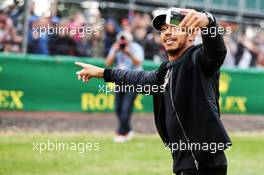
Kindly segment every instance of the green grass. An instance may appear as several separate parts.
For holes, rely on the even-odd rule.
[[[133,141],[122,144],[116,144],[112,142],[112,135],[108,134],[96,133],[91,134],[85,133],[56,133],[48,134],[34,133],[30,134],[20,133],[14,133],[10,134],[6,133],[0,133],[0,175],[89,175],[172,175],[172,164],[170,152],[164,150],[161,141],[157,135],[137,135]],[[229,162],[228,175],[264,175],[264,151],[263,147],[264,143],[264,134],[244,135],[233,134],[232,138],[234,145],[231,150],[227,152]],[[45,151],[41,154],[33,150],[33,142],[47,142],[47,140],[58,142],[76,143],[85,142],[99,143],[100,151],[87,151],[81,154],[76,151]]]

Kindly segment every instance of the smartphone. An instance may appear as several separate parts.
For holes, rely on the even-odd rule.
[[[171,25],[174,26],[178,26],[185,16],[186,15],[181,14],[176,8],[170,8],[172,9],[168,9],[166,16],[166,23]]]

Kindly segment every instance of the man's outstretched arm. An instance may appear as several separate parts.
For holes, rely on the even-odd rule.
[[[88,82],[90,78],[96,77],[97,78],[104,78],[105,82],[114,82],[117,84],[140,85],[144,86],[145,85],[161,85],[161,84],[166,73],[166,62],[165,62],[160,66],[159,70],[155,71],[145,72],[147,71],[131,71],[116,69],[101,68],[92,65],[79,62],[74,63],[82,68],[82,70],[81,70],[76,73],[78,77],[78,79],[82,79],[84,83],[85,82]]]
[[[105,68],[103,77],[106,83],[107,82],[114,82],[117,84],[140,85],[144,86],[145,85],[153,85],[157,84],[157,80],[156,71],[148,71],[150,72],[144,71],[130,71],[118,69],[111,69]]]

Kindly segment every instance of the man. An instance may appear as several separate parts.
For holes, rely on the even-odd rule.
[[[118,83],[139,85],[159,85],[165,87],[165,91],[153,93],[154,110],[156,127],[163,141],[172,151],[173,165],[173,171],[178,175],[226,175],[227,169],[227,162],[223,150],[232,145],[221,121],[218,102],[219,96],[219,85],[220,67],[225,59],[226,49],[222,36],[218,33],[203,32],[202,37],[204,43],[196,46],[192,45],[195,37],[195,32],[187,32],[183,29],[191,29],[200,28],[202,32],[207,29],[218,28],[215,19],[210,13],[205,12],[203,13],[188,9],[178,9],[179,17],[183,15],[184,17],[177,26],[173,25],[167,19],[171,17],[168,13],[162,14],[154,18],[153,23],[154,28],[161,31],[161,41],[168,55],[168,61],[163,63],[157,71],[150,72],[138,71],[140,72],[127,71],[116,69],[105,69],[82,63],[75,63],[84,68],[76,74],[86,82],[92,77],[104,78],[105,82],[112,81]],[[181,32],[173,32],[177,30]]]
[[[142,70],[142,63],[144,59],[144,52],[142,47],[137,43],[133,41],[133,37],[130,33],[121,31],[117,36],[117,41],[113,45],[107,57],[106,66],[111,66],[115,63],[116,68],[123,70],[133,70],[137,71]],[[119,125],[117,130],[117,134],[115,138],[114,137],[114,142],[121,143],[132,139],[134,133],[132,130],[130,122],[133,108],[133,104],[136,97],[136,93],[128,90],[130,89],[126,89],[127,92],[115,92],[115,109]]]

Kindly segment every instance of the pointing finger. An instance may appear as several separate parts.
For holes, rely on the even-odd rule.
[[[86,64],[81,62],[75,62],[75,65],[77,65],[84,68],[86,67]]]

